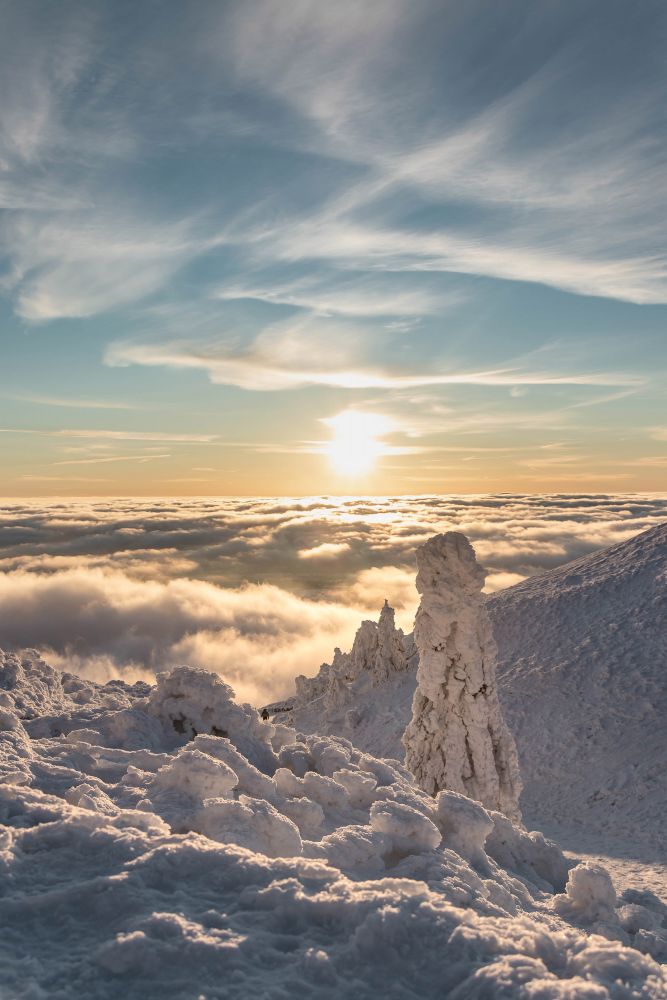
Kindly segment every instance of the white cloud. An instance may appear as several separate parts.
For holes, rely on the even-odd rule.
[[[81,567],[44,573],[17,571],[0,574],[0,618],[5,624],[2,641],[17,646],[30,646],[59,654],[61,664],[71,658],[72,664],[89,672],[98,670],[100,660],[116,673],[158,670],[185,660],[224,674],[240,695],[258,701],[274,693],[277,697],[289,691],[295,668],[313,671],[336,644],[350,644],[356,625],[356,612],[345,606],[307,601],[271,585],[223,589],[201,581],[178,579],[163,582],[136,579],[117,571]]]
[[[0,503],[0,646],[35,646],[55,652],[61,664],[80,671],[148,676],[154,669],[185,659],[222,672],[244,695],[258,701],[285,695],[296,672],[313,673],[338,645],[348,648],[361,618],[376,617],[386,597],[396,609],[400,627],[410,630],[416,605],[414,550],[436,531],[461,530],[470,537],[487,572],[487,591],[497,589],[629,537],[666,518],[667,501],[654,496],[508,496],[270,499],[15,501]]]
[[[25,319],[39,322],[66,317],[87,317],[123,306],[158,290],[188,260],[203,252],[209,243],[194,236],[192,220],[155,223],[135,212],[124,217],[120,212],[98,207],[94,214],[90,209],[76,213],[33,214],[26,212],[13,212],[0,228],[0,237],[12,262],[11,270],[3,282],[5,289],[15,292],[16,312]]]
[[[17,401],[46,406],[80,409],[138,410],[147,408],[141,404],[108,400],[78,399],[74,397],[61,397],[29,393],[0,393],[1,397]]]
[[[397,287],[396,275],[386,280],[381,274],[350,278],[337,273],[334,277],[330,275],[303,278],[286,283],[268,282],[262,285],[232,285],[221,288],[213,295],[221,300],[251,299],[308,310],[317,315],[326,315],[375,318],[380,317],[415,317],[431,314],[440,314],[463,303],[467,297],[460,291],[445,291],[412,286]]]
[[[515,585],[527,578],[524,575],[516,573],[493,573],[487,575],[485,582],[484,591],[487,593],[492,593]]]
[[[604,372],[554,372],[506,367],[484,370],[439,372],[433,369],[409,374],[390,370],[380,362],[373,364],[355,357],[356,347],[346,345],[351,331],[339,328],[322,330],[279,327],[265,331],[246,348],[238,348],[226,341],[199,344],[188,341],[174,341],[170,343],[146,343],[114,342],[107,350],[104,361],[111,366],[141,365],[204,370],[213,383],[233,385],[250,390],[285,390],[311,385],[356,389],[410,389],[432,386],[465,385],[504,386],[529,385],[581,385],[588,386],[641,384],[641,379],[624,373]]]
[[[321,559],[330,559],[335,558],[341,554],[350,551],[350,545],[344,541],[339,543],[323,543],[312,548],[302,549],[297,552],[300,559],[316,560]]]
[[[218,434],[198,434],[163,432],[98,429],[64,429],[52,430],[17,428],[0,428],[0,433],[15,434],[26,434],[51,437],[60,437],[76,439],[94,439],[119,441],[193,443],[209,443],[217,440]]]
[[[317,5],[300,3],[279,14],[272,4],[233,12],[228,39],[230,57],[242,79],[251,80],[318,129],[312,144],[363,165],[368,169],[327,204],[289,226],[258,225],[254,238],[257,253],[286,260],[333,260],[347,267],[380,266],[402,271],[441,270],[542,283],[577,293],[646,302],[667,302],[667,261],[660,251],[667,189],[664,144],[656,140],[654,121],[660,111],[658,90],[608,87],[605,101],[586,100],[591,78],[601,68],[589,59],[587,47],[551,45],[541,62],[476,105],[465,88],[475,62],[460,67],[458,47],[468,45],[467,22],[439,36],[437,70],[425,51],[415,60],[415,47],[427,41],[419,12],[405,3],[366,8],[361,23],[356,9],[346,6],[332,18]],[[434,205],[472,205],[478,210],[464,221],[432,229],[400,226],[388,204],[399,207],[415,196]],[[554,120],[548,130],[536,127],[549,108],[570,107],[566,131]],[[448,81],[437,108],[433,107],[433,78],[443,71]],[[269,59],[257,41],[263,25],[274,41]],[[402,59],[410,60],[410,86],[405,88]],[[484,37],[488,24],[477,22],[473,37]],[[449,62],[461,75],[446,76]],[[580,33],[591,29],[591,24],[577,23]]]
[[[87,458],[59,460],[51,463],[53,467],[62,466],[73,466],[95,464],[123,462],[131,462],[144,463],[150,461],[169,458],[171,453],[164,452],[148,454],[144,453],[119,455],[99,455]]]

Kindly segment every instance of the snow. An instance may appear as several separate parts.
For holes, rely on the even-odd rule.
[[[667,900],[667,870],[664,833],[667,810],[667,729],[664,723],[667,713],[667,524],[660,524],[631,539],[487,597],[486,603],[498,649],[497,678],[502,711],[517,744],[523,788],[520,804],[525,822],[544,831],[566,848],[568,856],[601,864],[611,871],[617,884],[658,894]],[[416,684],[416,658],[411,656],[406,672],[369,691],[361,677],[350,685],[349,706],[343,713],[318,701],[282,715],[303,731],[341,734],[363,750],[382,757],[402,757],[401,735],[409,721]]]
[[[521,803],[527,817],[574,852],[618,859],[640,859],[654,866],[651,881],[661,876],[663,894],[667,895],[664,830],[667,811],[667,726],[667,523],[620,544],[490,597],[489,609],[500,653],[498,668],[502,701],[519,750],[525,788]]]
[[[411,718],[402,740],[406,750],[406,764],[422,787],[433,795],[442,788],[461,792],[519,821],[520,815],[518,801],[521,788],[516,747],[503,718],[496,687],[495,668],[496,649],[481,592],[486,575],[476,561],[474,550],[465,536],[455,531],[435,536],[417,549],[417,589],[422,597],[415,621],[414,640],[420,657]]]
[[[6,779],[0,790],[0,839],[3,996],[19,998],[192,998],[384,997],[667,998],[667,979],[649,952],[660,955],[665,913],[650,898],[615,894],[591,867],[572,869],[557,846],[512,824],[508,818],[454,792],[427,795],[398,761],[381,760],[339,737],[303,733],[263,722],[250,706],[236,704],[230,688],[215,676],[184,666],[170,672],[151,690],[88,684],[73,697],[66,679],[33,654],[3,657],[0,673],[4,727],[0,735],[0,758]]]

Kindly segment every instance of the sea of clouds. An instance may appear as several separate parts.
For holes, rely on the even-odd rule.
[[[8,501],[0,503],[0,648],[36,647],[53,665],[102,681],[120,675],[129,680],[151,678],[154,672],[179,663],[191,663],[221,673],[241,697],[256,704],[289,694],[296,673],[313,674],[337,645],[348,649],[362,617],[376,617],[385,597],[397,608],[399,625],[410,631],[416,605],[414,549],[435,532],[454,529],[467,533],[488,573],[487,590],[497,590],[601,548],[627,539],[667,516],[667,497],[627,495],[554,495],[438,496],[367,498],[236,499],[216,498]]]

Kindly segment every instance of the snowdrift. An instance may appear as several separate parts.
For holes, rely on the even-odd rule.
[[[571,868],[556,845],[457,793],[425,794],[397,760],[381,760],[338,738],[299,734],[285,726],[263,723],[251,707],[235,703],[231,689],[216,676],[185,666],[160,677],[156,687],[91,684],[51,669],[35,653],[0,657],[1,788],[0,799],[2,996],[65,998],[411,997],[636,998],[667,998],[667,981],[649,953],[661,954],[665,910],[652,896],[618,898],[605,869],[589,864]]]

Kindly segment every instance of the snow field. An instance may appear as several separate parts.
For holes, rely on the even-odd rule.
[[[570,867],[556,845],[455,792],[426,795],[398,761],[378,759],[340,738],[298,733],[265,723],[216,676],[186,666],[161,675],[155,688],[76,683],[32,654],[0,656],[2,702],[0,820],[2,991],[9,998],[154,998],[420,997],[615,998],[667,998],[667,981],[649,951],[659,954],[664,913],[651,897],[618,899],[602,868]]]

